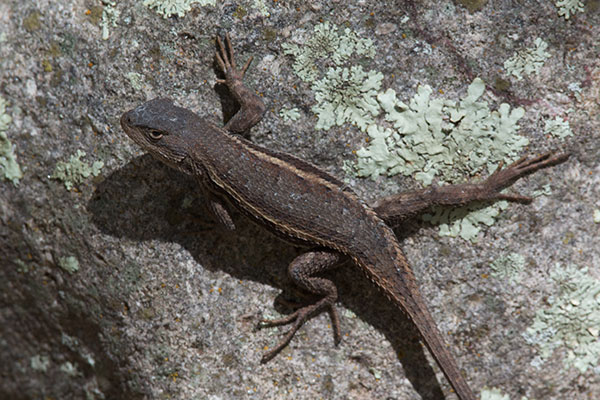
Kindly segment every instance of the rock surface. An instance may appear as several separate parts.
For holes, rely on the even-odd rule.
[[[548,191],[529,206],[510,205],[495,224],[481,231],[476,243],[438,235],[436,229],[420,223],[398,231],[434,317],[476,394],[492,386],[513,399],[600,399],[600,380],[597,367],[598,313],[592,306],[585,353],[572,342],[559,344],[544,358],[542,345],[526,340],[538,312],[557,304],[565,287],[552,276],[556,268],[586,268],[591,283],[600,280],[599,224],[592,217],[600,207],[600,20],[597,0],[585,2],[585,8],[564,19],[553,2],[347,2],[335,1],[192,4],[186,15],[163,18],[140,1],[1,0],[0,5],[0,95],[7,103],[5,132],[24,176],[16,183],[0,180],[0,399],[281,399],[419,399],[454,398],[445,379],[421,343],[410,321],[398,312],[350,265],[328,274],[339,286],[344,341],[336,348],[326,314],[307,323],[284,352],[266,365],[258,364],[265,347],[275,345],[284,329],[255,330],[257,320],[289,312],[286,301],[303,301],[286,274],[286,266],[300,251],[237,215],[235,233],[221,228],[204,212],[202,197],[194,191],[194,181],[143,155],[119,128],[121,113],[153,97],[165,96],[217,122],[232,109],[225,92],[215,85],[214,35],[230,32],[241,63],[251,54],[256,58],[246,82],[264,97],[270,111],[250,135],[253,141],[269,148],[291,152],[343,178],[343,162],[356,160],[353,152],[364,145],[365,134],[350,124],[315,131],[314,91],[295,74],[281,46],[323,21],[370,39],[377,52],[364,68],[383,73],[382,88],[393,88],[401,99],[411,99],[419,84],[427,84],[446,97],[459,98],[476,76],[487,82],[487,102],[525,108],[520,134],[528,138],[530,154],[559,148],[573,153],[568,163],[539,173],[515,185],[520,193],[529,194],[549,184]],[[532,46],[536,37],[545,40],[549,55],[538,72],[519,80],[503,71],[504,62],[520,49]],[[351,178],[350,186],[366,199],[419,186],[409,177],[380,178],[375,181]],[[515,252],[525,260],[524,267],[510,279],[489,267],[493,261]],[[544,121],[558,116],[568,120],[574,136],[559,138],[544,134]],[[78,150],[86,153],[57,179],[57,164],[67,163]],[[283,107],[299,109],[300,119],[287,122],[277,114]],[[569,307],[580,307],[575,296]]]

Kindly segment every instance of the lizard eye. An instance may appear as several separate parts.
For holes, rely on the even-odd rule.
[[[157,130],[152,129],[148,131],[148,135],[150,138],[151,139],[156,141],[162,138],[163,134],[162,132]]]

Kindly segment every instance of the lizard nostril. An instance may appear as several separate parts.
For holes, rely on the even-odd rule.
[[[130,114],[129,112],[125,113],[124,113],[121,119],[121,123],[129,125],[131,123],[131,119]]]

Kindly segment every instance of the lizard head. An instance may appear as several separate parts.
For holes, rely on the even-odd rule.
[[[159,160],[172,167],[187,173],[191,173],[191,165],[186,162],[190,145],[190,125],[198,117],[190,111],[174,105],[170,99],[158,98],[147,102],[130,111],[125,112],[120,119],[121,126],[127,135],[141,147]]]

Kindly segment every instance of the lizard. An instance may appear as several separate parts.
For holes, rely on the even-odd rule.
[[[262,321],[265,326],[292,325],[278,345],[263,355],[261,362],[267,362],[288,345],[299,328],[309,319],[323,311],[328,311],[331,317],[335,344],[341,341],[340,321],[335,306],[337,291],[335,283],[318,275],[349,259],[402,311],[412,320],[429,350],[460,400],[472,400],[476,398],[449,351],[421,295],[413,272],[391,227],[435,205],[460,205],[475,201],[507,200],[522,203],[532,202],[530,197],[500,192],[517,180],[538,170],[564,162],[569,156],[565,153],[549,153],[533,158],[524,157],[504,169],[502,165],[483,183],[442,186],[389,196],[368,204],[360,199],[348,186],[318,167],[289,154],[268,149],[253,143],[240,135],[248,131],[262,119],[265,109],[263,101],[242,82],[253,57],[240,69],[236,66],[233,47],[228,33],[224,42],[217,35],[215,61],[225,79],[217,78],[216,83],[225,85],[239,105],[239,109],[222,128],[165,98],[153,99],[123,114],[120,121],[123,130],[132,140],[163,163],[193,177],[208,199],[209,209],[229,229],[236,229],[225,204],[233,206],[254,221],[289,241],[306,246],[308,250],[295,258],[288,267],[288,273],[295,284],[307,291],[320,296],[315,303],[303,306],[284,318]]]

